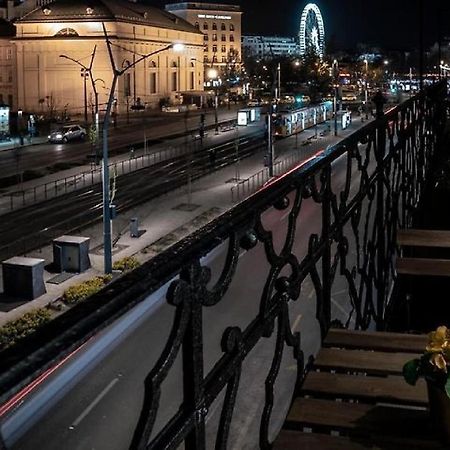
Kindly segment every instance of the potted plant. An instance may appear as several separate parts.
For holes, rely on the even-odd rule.
[[[434,331],[429,334],[429,340],[423,355],[419,358],[413,359],[407,362],[403,368],[403,375],[407,383],[415,385],[418,379],[422,377],[426,380],[429,399],[429,407],[431,420],[435,427],[441,438],[446,444],[450,444],[450,330],[445,326],[440,326]]]

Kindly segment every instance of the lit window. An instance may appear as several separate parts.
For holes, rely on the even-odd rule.
[[[204,52],[208,52],[209,51],[209,47],[207,46],[208,45],[204,46]]]
[[[232,24],[230,24],[230,28],[229,26],[230,31],[234,31],[234,25]]]
[[[217,34],[213,34],[212,37],[212,41],[217,41]]]

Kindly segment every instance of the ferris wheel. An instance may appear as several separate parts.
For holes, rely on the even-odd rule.
[[[303,56],[309,49],[313,49],[321,58],[324,54],[325,38],[324,22],[319,7],[313,3],[307,4],[302,13],[299,32],[300,52]]]

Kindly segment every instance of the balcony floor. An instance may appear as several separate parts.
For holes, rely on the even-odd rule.
[[[427,341],[427,336],[395,333],[350,331],[331,329],[324,341],[323,346],[303,382],[301,389],[293,403],[283,428],[274,445],[275,450],[303,449],[336,450],[381,449],[385,450],[426,449],[444,449],[432,427],[428,411],[428,396],[425,382],[421,379],[416,386],[410,386],[403,380],[402,367],[406,361],[422,353]]]

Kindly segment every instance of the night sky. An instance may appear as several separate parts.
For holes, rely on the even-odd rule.
[[[321,8],[325,23],[327,39],[334,35],[336,43],[342,48],[353,48],[359,42],[377,45],[390,49],[406,49],[417,45],[418,39],[418,8],[419,0],[317,0],[316,2]],[[240,4],[244,12],[243,19],[243,34],[250,33],[286,35],[297,35],[301,11],[308,1],[302,0],[222,0],[223,3]],[[438,31],[439,4],[445,5],[441,12],[443,35],[450,38],[450,0],[424,0],[425,6],[426,37],[427,45],[437,41]],[[153,5],[160,7],[169,1],[157,0],[146,0]],[[221,3],[221,1],[207,0],[211,3]]]

